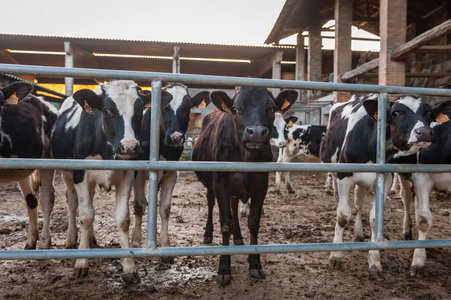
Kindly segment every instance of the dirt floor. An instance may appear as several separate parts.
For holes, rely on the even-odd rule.
[[[215,256],[199,257],[177,257],[172,265],[162,264],[158,258],[137,260],[141,283],[128,287],[121,280],[122,269],[119,259],[95,259],[90,262],[89,276],[82,278],[73,278],[72,273],[75,260],[5,261],[0,261],[0,299],[188,299],[192,298],[209,299],[369,299],[451,299],[451,249],[427,249],[426,274],[424,278],[410,278],[409,271],[413,250],[399,250],[383,251],[382,259],[385,279],[381,281],[369,281],[366,252],[348,252],[344,258],[342,270],[332,271],[327,268],[329,253],[262,254],[262,266],[268,277],[263,281],[249,278],[247,259],[245,255],[232,256],[232,283],[225,287],[218,286],[215,279],[219,258]],[[260,230],[260,244],[283,244],[333,242],[336,203],[334,197],[324,192],[325,174],[319,173],[292,174],[292,181],[296,194],[288,194],[284,189],[280,196],[274,193],[274,175],[272,172]],[[169,230],[172,246],[201,246],[207,213],[206,208],[205,189],[192,172],[181,173],[175,189]],[[0,185],[0,250],[18,250],[24,248],[26,238],[27,218],[26,208],[16,184]],[[106,248],[119,247],[119,239],[114,220],[114,201],[111,194],[98,189],[94,204],[96,209],[95,232],[100,246]],[[434,217],[434,224],[428,236],[429,239],[449,239],[451,235],[449,210],[451,206],[448,195],[435,192],[431,199],[431,207]],[[55,183],[57,188],[56,203],[52,218],[52,248],[64,249],[67,221],[64,184],[58,174]],[[401,239],[403,208],[400,198],[393,197],[385,203],[385,239],[392,241]],[[364,210],[365,241],[369,240],[370,232],[368,218],[370,204],[367,198]],[[218,227],[218,215],[216,206],[214,246],[221,243]],[[244,241],[249,241],[245,218],[241,218]],[[345,241],[353,240],[352,223],[345,235]],[[42,227],[42,215],[39,220]]]

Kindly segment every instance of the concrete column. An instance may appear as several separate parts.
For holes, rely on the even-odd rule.
[[[180,74],[180,56],[179,51],[180,53],[180,48],[179,46],[175,46],[174,48],[173,63],[173,68],[172,73]]]
[[[282,51],[278,51],[275,55],[273,60],[272,75],[272,79],[281,79],[281,62],[283,57],[283,53]],[[278,88],[274,88],[272,89],[274,97],[275,96],[277,96],[280,91],[280,89]]]
[[[70,42],[64,42],[65,60],[65,67],[69,68],[73,68],[74,66],[74,50]],[[70,77],[65,77],[65,93],[68,97],[73,95],[73,90],[74,78]]]
[[[407,4],[407,0],[380,0],[380,41],[381,47],[379,57],[379,84],[382,85],[405,86],[405,63],[402,61],[392,61],[390,58],[392,52],[401,45],[406,42],[406,26]],[[394,97],[389,96],[389,100]]]
[[[321,22],[320,18],[314,18],[309,29],[309,35],[308,58],[308,68],[307,66],[308,74],[308,81],[321,81],[322,77],[322,49],[321,26]],[[312,91],[309,91],[309,98],[314,96],[318,96],[319,91],[315,91],[315,95],[313,95]]]
[[[335,38],[334,61],[334,70],[333,77],[335,83],[340,83],[342,82],[340,78],[343,73],[352,70],[351,30],[352,20],[352,0],[335,0],[335,7],[334,11],[335,19]],[[344,102],[350,99],[351,93],[347,92],[334,92],[334,100],[337,102]]]
[[[305,79],[305,70],[306,66],[305,61],[305,53],[306,55],[304,40],[304,36],[302,36],[302,32],[299,32],[297,36],[296,60],[295,79],[295,80],[300,81],[304,81]],[[303,94],[304,91],[300,90],[299,93],[300,100],[302,101],[306,97]]]

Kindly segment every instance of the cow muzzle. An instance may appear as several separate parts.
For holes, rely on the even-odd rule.
[[[249,126],[245,128],[243,135],[243,141],[248,148],[253,149],[258,149],[262,148],[264,144],[268,142],[269,137],[269,133],[270,133],[267,127],[263,126]]]
[[[175,147],[179,147],[183,146],[184,140],[185,142],[185,138],[184,134],[177,132],[175,132],[169,136],[170,144],[171,145]]]
[[[287,142],[285,141],[281,142],[279,142],[278,147],[281,148],[285,148],[287,146]]]
[[[127,140],[125,141],[121,141],[119,144],[120,155],[118,156],[128,156],[133,157],[141,153],[141,149],[138,141],[134,140]]]
[[[430,145],[433,141],[433,129],[428,126],[424,126],[424,127],[415,128],[412,133],[412,136],[409,142],[414,143],[421,147],[422,148],[424,148]]]

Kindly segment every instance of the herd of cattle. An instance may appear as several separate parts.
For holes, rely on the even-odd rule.
[[[295,90],[282,90],[275,98],[267,88],[239,87],[231,99],[224,91],[201,92],[191,98],[185,85],[171,84],[161,92],[160,160],[177,161],[182,155],[191,107],[203,108],[211,102],[218,108],[203,117],[201,131],[192,151],[192,159],[196,161],[273,162],[272,145],[279,147],[278,162],[291,162],[296,156],[328,163],[376,163],[377,95],[353,97],[347,102],[335,104],[331,109],[328,126],[295,125],[296,119],[283,119],[282,115],[292,107],[298,96]],[[150,141],[150,93],[143,91],[132,81],[121,80],[99,85],[95,91],[83,89],[66,99],[59,111],[41,98],[31,95],[32,88],[28,83],[15,82],[0,90],[0,158],[34,158],[124,160],[145,160],[149,157]],[[147,172],[86,170],[62,170],[67,195],[69,223],[65,248],[91,249],[97,244],[93,227],[95,212],[92,202],[97,184],[109,191],[114,185],[116,196],[115,220],[119,231],[121,248],[142,247],[142,217],[147,206],[145,187]],[[387,103],[387,163],[451,164],[451,101],[446,101],[432,107],[413,96],[399,96],[395,101]],[[263,205],[268,188],[268,173],[210,172],[196,172],[199,179],[207,188],[208,216],[203,243],[211,243],[213,238],[213,208],[218,203],[222,245],[229,245],[231,234],[235,245],[244,245],[238,218],[239,201],[245,203],[240,214],[246,214],[245,207],[250,206],[248,221],[251,245],[258,244],[258,236]],[[25,249],[35,249],[38,240],[37,189],[43,216],[43,224],[39,247],[45,249],[51,248],[50,219],[54,201],[53,170],[18,170],[0,169],[0,182],[17,181],[25,199],[29,215],[29,227]],[[403,231],[406,238],[412,238],[410,214],[410,204],[416,195],[416,221],[419,239],[424,240],[432,224],[432,216],[429,206],[429,197],[433,188],[451,191],[451,173],[415,173],[400,175],[405,212]],[[356,208],[355,241],[363,241],[361,211],[364,198],[374,192],[376,173],[332,173],[338,203],[334,243],[343,243],[343,232],[351,217],[350,192],[354,188],[354,203]],[[161,232],[160,247],[169,247],[168,223],[173,189],[177,179],[177,171],[159,172]],[[221,286],[231,282],[231,255],[221,255],[219,264],[217,280]],[[426,249],[415,249],[411,268],[412,275],[423,276],[426,256]],[[140,281],[133,257],[122,260],[124,281],[131,282]],[[370,250],[368,256],[370,277],[376,278],[382,275],[379,250]],[[265,278],[259,254],[251,254],[248,259],[250,274],[253,278]],[[88,259],[77,259],[74,272],[75,276],[86,276],[88,272]],[[333,270],[341,268],[343,253],[336,250],[330,254],[329,265]],[[129,238],[130,217],[129,202],[132,189],[134,193],[135,228]],[[375,205],[374,200],[370,214],[371,240],[375,241]],[[393,174],[386,174],[385,198],[393,180]],[[288,191],[293,194],[288,174],[285,175]],[[76,219],[77,208],[81,234],[79,241]],[[280,189],[281,174],[277,173],[276,188]]]

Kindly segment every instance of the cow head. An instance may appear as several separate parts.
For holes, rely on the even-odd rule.
[[[19,103],[17,102],[27,97],[33,90],[33,86],[25,82],[15,82],[5,87],[0,89],[0,125],[2,120],[1,115],[5,104],[9,104],[13,105]]]
[[[123,80],[119,81],[114,81],[101,85],[99,90],[95,92],[85,89],[75,92],[73,97],[82,107],[85,113],[96,115],[101,113],[102,123],[102,130],[108,143],[113,146],[114,155],[116,159],[129,159],[137,156],[141,151],[137,137],[139,136],[141,126],[143,111],[146,104],[150,103],[151,99],[151,94],[142,94],[140,88],[132,81]],[[166,105],[172,98],[168,93],[162,92],[161,101],[162,106]]]
[[[203,109],[210,103],[209,92],[200,92],[191,98],[188,92],[188,88],[184,85],[176,83],[166,88],[166,92],[172,95],[172,100],[169,105],[162,109],[162,113],[165,131],[163,140],[166,145],[174,147],[182,147],[185,141],[185,135],[189,125],[191,108],[196,107],[199,109]]]
[[[248,87],[240,87],[236,89],[235,94],[231,100],[224,91],[216,91],[211,93],[210,97],[215,106],[221,111],[232,114],[238,139],[250,150],[261,149],[264,145],[269,143],[275,117],[275,112],[279,111],[284,114],[293,104],[297,98],[298,93],[293,90],[282,90],[276,98],[266,88]]]
[[[432,135],[433,132],[429,125],[431,118],[431,107],[427,104],[422,103],[420,98],[412,96],[399,96],[395,101],[387,103],[387,124],[390,129],[390,134],[394,147],[401,151],[399,156],[417,153],[421,149],[430,145],[433,140]],[[369,99],[364,101],[364,106],[368,114],[375,120],[377,120],[377,99]]]
[[[275,114],[275,118],[274,120],[272,133],[270,142],[271,144],[280,148],[285,148],[287,144],[285,133],[286,122],[283,118],[281,113],[277,112]]]

